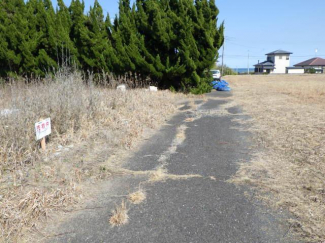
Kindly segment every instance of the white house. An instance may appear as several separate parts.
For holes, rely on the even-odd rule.
[[[263,62],[259,63],[255,65],[255,73],[261,73],[280,74],[285,74],[286,72],[286,68],[290,66],[290,55],[293,53],[281,50],[276,50],[276,51],[269,53],[265,54],[267,55],[267,60]]]
[[[293,66],[295,67],[288,67],[286,72],[291,74],[294,73],[307,73],[311,71],[312,68],[315,73],[325,73],[325,59],[317,57],[304,61],[299,63],[295,65]]]

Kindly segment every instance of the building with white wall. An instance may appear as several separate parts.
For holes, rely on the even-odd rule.
[[[304,61],[294,65],[294,67],[288,67],[287,69],[287,73],[310,73],[312,69],[313,71],[311,72],[318,73],[325,73],[325,59],[317,57]]]
[[[281,50],[276,50],[276,51],[265,54],[267,55],[267,60],[263,62],[259,63],[255,65],[255,73],[261,73],[280,74],[285,74],[286,72],[286,68],[290,66],[290,55],[293,53]]]

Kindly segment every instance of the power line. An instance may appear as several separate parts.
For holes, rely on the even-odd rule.
[[[248,46],[244,45],[235,43],[231,41],[228,41],[229,44],[243,47],[257,49],[259,48],[257,47]]]

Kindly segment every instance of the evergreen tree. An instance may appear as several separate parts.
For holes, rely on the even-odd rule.
[[[77,51],[75,47],[73,42],[70,37],[70,31],[72,26],[72,22],[70,16],[69,10],[62,0],[58,0],[57,3],[58,3],[58,7],[56,11],[56,32],[56,49],[57,61],[59,65],[70,65],[78,63],[77,58]]]
[[[88,17],[84,15],[84,9],[85,7],[84,2],[80,2],[80,0],[72,0],[69,9],[72,25],[71,24],[70,36],[71,40],[72,40],[77,51],[76,53],[77,55],[76,57],[78,61],[79,66],[85,70],[86,72],[87,70],[91,64],[90,62],[87,58],[89,50],[89,43],[90,39],[88,31],[85,25],[87,18]]]
[[[209,91],[209,68],[215,61],[218,56],[218,49],[223,45],[223,38],[224,24],[218,26],[217,19],[219,11],[215,4],[214,0],[181,0],[177,1],[163,0],[138,0],[130,7],[130,0],[119,0],[119,14],[112,25],[108,14],[104,20],[103,10],[96,0],[86,16],[84,12],[85,6],[83,0],[73,0],[68,8],[62,0],[58,0],[58,8],[54,11],[51,0],[0,0],[0,76],[14,75],[43,76],[47,73],[53,71],[60,65],[69,65],[74,64],[85,71],[91,71],[95,73],[110,72],[117,74],[126,74],[135,80],[148,78],[163,88],[173,87],[180,90],[198,93]]]
[[[15,75],[20,74],[20,67],[22,59],[21,48],[20,49],[21,44],[24,40],[24,34],[26,30],[26,23],[23,16],[25,9],[25,4],[23,0],[1,0],[1,17],[2,15],[1,25],[4,31],[1,35],[2,43],[2,55],[6,60],[4,62],[8,64],[3,64],[7,70],[2,71],[9,75]]]
[[[168,88],[172,86],[177,89],[199,93],[206,92],[210,89],[207,76],[206,71],[213,63],[217,55],[217,51],[220,47],[223,41],[223,25],[217,28],[217,19],[218,11],[213,1],[204,0],[195,2],[192,0],[172,1],[164,0],[159,1],[151,0],[137,0],[137,32],[144,36],[146,49],[151,55],[157,57],[157,62],[155,62],[155,69],[160,71],[159,75],[152,74],[162,88]]]
[[[115,72],[116,69],[119,64],[119,59],[118,59],[116,50],[113,45],[113,36],[112,34],[113,30],[113,26],[111,22],[109,14],[107,12],[107,14],[104,27],[105,27],[105,32],[104,37],[108,43],[108,46],[104,53],[106,62],[107,64],[107,68],[108,68],[110,72]]]
[[[128,44],[129,46],[130,36],[130,24],[129,20],[130,14],[130,10],[129,1],[124,0],[120,0],[119,5],[119,17],[116,16],[114,22],[114,29],[112,33],[112,38],[113,44],[115,48],[118,59],[116,66],[115,72],[118,74],[123,74],[134,71],[136,67],[130,58],[127,49]]]
[[[197,11],[197,17],[195,18],[194,33],[195,38],[197,41],[198,47],[201,51],[199,68],[201,74],[207,66],[214,62],[217,57],[217,50],[222,46],[224,39],[223,35],[224,27],[223,23],[217,28],[217,18],[219,11],[215,5],[214,1],[200,0],[196,0],[195,4]]]
[[[0,76],[4,76],[6,75],[8,70],[9,70],[8,64],[8,60],[7,55],[9,51],[8,48],[8,43],[5,34],[7,31],[7,15],[3,6],[4,2],[3,0],[0,0],[0,45]]]
[[[38,70],[37,75],[44,76],[48,72],[52,70],[57,68],[57,40],[55,34],[55,13],[52,4],[50,0],[39,0],[37,6],[37,12],[36,16],[37,28],[40,37],[37,48],[37,64]]]
[[[36,16],[38,7],[38,3],[37,0],[31,0],[26,3],[26,8],[24,16],[26,23],[27,21],[26,29],[24,32],[24,39],[21,43],[22,62],[20,68],[20,72],[21,74],[30,76],[38,74],[38,65],[37,61],[38,51],[38,46],[41,38],[41,34],[39,32],[37,28],[37,20]]]
[[[120,8],[119,21],[118,27],[119,26],[122,42],[124,46],[125,52],[129,60],[129,65],[126,70],[134,77],[144,79],[149,76],[153,79],[155,77],[162,76],[154,66],[155,62],[159,61],[159,58],[155,58],[146,48],[145,43],[145,37],[139,33],[137,26],[137,13],[135,4],[132,8],[128,7],[129,1],[123,2],[122,0]]]
[[[113,62],[116,57],[113,51],[109,38],[108,33],[108,29],[107,29],[110,24],[107,19],[104,21],[103,11],[100,5],[97,0],[95,0],[94,6],[90,8],[88,17],[87,26],[89,34],[88,44],[89,48],[89,53],[87,57],[87,62],[90,68],[96,73],[103,71],[108,72],[113,69]]]

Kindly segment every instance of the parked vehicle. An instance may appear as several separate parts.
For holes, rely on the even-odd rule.
[[[211,70],[212,76],[213,76],[213,80],[220,80],[221,76],[220,70]]]

